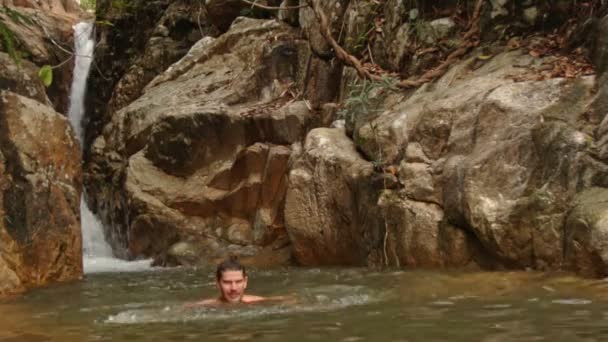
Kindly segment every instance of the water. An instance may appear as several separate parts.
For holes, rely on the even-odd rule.
[[[211,270],[172,269],[152,272],[94,274],[86,276],[84,281],[36,290],[23,296],[0,302],[0,341],[194,341],[412,341],[608,341],[608,282],[603,280],[584,280],[567,276],[551,276],[525,272],[506,273],[371,272],[363,269],[286,269],[251,272],[249,286],[250,294],[271,295],[291,294],[297,298],[296,304],[268,304],[214,308],[185,309],[183,303],[217,295]]]
[[[91,212],[83,198],[81,198],[80,209],[83,240],[83,267],[85,273],[132,271],[149,269],[151,261],[147,260],[129,262],[115,258],[111,248],[104,238],[103,226],[98,218]],[[74,25],[75,59],[73,77],[71,88],[68,118],[80,142],[84,141],[84,132],[82,126],[82,120],[85,112],[84,99],[86,92],[86,84],[93,58],[95,44],[92,33],[93,25],[85,21]]]
[[[76,133],[77,138],[82,142],[84,139],[84,134],[82,126],[82,120],[85,112],[84,103],[84,96],[86,92],[86,83],[92,62],[95,43],[92,36],[93,26],[91,23],[81,22],[73,26],[74,32],[75,50],[75,57],[73,77],[70,96],[70,103],[68,113],[68,118]]]

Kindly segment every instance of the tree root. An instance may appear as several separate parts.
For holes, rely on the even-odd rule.
[[[454,51],[438,66],[426,72],[417,79],[410,79],[398,81],[397,86],[404,89],[418,87],[439,77],[445,73],[450,65],[454,64],[458,60],[472,48],[479,44],[479,25],[481,10],[485,0],[477,0],[472,18],[471,19],[468,30],[463,37],[464,42],[463,46]],[[376,74],[372,74],[356,57],[350,54],[343,48],[338,43],[332,36],[329,22],[318,2],[311,0],[306,0],[307,4],[314,12],[320,25],[319,29],[321,34],[333,49],[337,58],[345,64],[349,66],[354,67],[360,77],[374,81],[379,81],[383,78]]]

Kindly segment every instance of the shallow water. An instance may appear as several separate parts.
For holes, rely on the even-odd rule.
[[[249,293],[263,295],[293,294],[297,299],[297,304],[280,303],[216,308],[184,309],[183,303],[217,295],[211,270],[174,269],[148,272],[99,274],[87,275],[84,281],[36,290],[25,295],[0,302],[0,341],[241,341],[245,340],[268,341],[494,341],[608,341],[608,280],[585,280],[569,276],[519,272],[503,273],[372,272],[364,269],[290,269],[250,272]]]

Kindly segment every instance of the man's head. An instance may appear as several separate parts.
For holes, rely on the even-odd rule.
[[[236,256],[231,256],[218,265],[216,272],[216,284],[221,293],[221,300],[230,303],[237,303],[241,301],[247,286],[247,277],[245,268],[239,262]]]

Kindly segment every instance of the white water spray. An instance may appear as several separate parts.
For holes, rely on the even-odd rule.
[[[99,219],[91,212],[83,198],[81,198],[80,209],[83,246],[83,264],[85,273],[141,270],[150,268],[150,260],[131,262],[115,258],[109,245],[105,240],[102,225]],[[75,64],[71,89],[68,118],[82,145],[84,138],[82,123],[84,112],[84,96],[86,92],[86,83],[93,57],[95,43],[92,37],[93,24],[84,22],[80,22],[74,26],[75,54]]]

